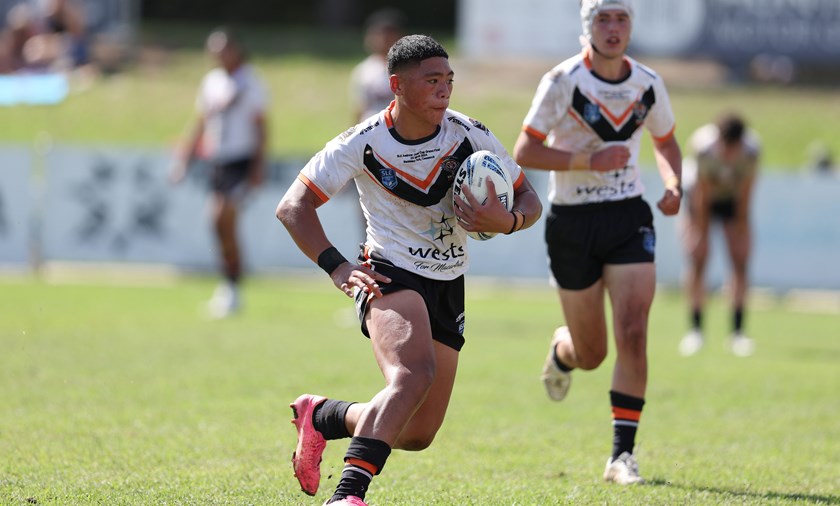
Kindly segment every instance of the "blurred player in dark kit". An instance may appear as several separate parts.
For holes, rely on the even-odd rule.
[[[193,160],[197,157],[207,158],[212,166],[210,181],[212,191],[211,214],[220,252],[223,281],[207,305],[212,317],[226,317],[236,312],[241,306],[239,286],[242,275],[242,256],[236,227],[239,211],[252,190],[263,182],[267,145],[267,122],[268,91],[247,59],[245,49],[229,30],[220,29],[210,33],[205,48],[219,65],[203,78],[196,102],[198,116],[190,135],[172,170],[171,179],[176,183],[183,179]]]

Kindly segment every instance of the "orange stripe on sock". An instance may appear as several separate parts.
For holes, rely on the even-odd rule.
[[[347,464],[355,466],[365,470],[374,475],[378,472],[378,468],[372,464],[362,460],[354,458],[350,458],[345,461],[346,465]]]
[[[634,410],[616,407],[613,406],[612,409],[613,419],[629,420],[638,422],[640,419],[641,411]]]

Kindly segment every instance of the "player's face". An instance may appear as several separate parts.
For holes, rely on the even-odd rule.
[[[450,67],[448,59],[442,57],[426,58],[419,65],[400,73],[398,89],[396,93],[400,100],[402,112],[408,112],[417,120],[434,128],[441,122],[448,106],[453,87],[454,73]]]
[[[607,9],[598,13],[593,21],[592,30],[592,35],[593,43],[600,53],[604,56],[611,58],[619,57],[623,56],[629,43],[632,26],[632,22],[629,15],[625,12],[621,10],[613,10]]]

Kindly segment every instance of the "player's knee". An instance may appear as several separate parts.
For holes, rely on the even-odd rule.
[[[607,354],[606,348],[599,347],[599,348],[590,349],[585,353],[578,353],[577,362],[577,368],[584,370],[593,370],[600,366],[606,358]]]
[[[646,325],[640,321],[634,321],[622,326],[622,331],[617,336],[617,345],[618,351],[626,355],[643,356],[646,354]]]

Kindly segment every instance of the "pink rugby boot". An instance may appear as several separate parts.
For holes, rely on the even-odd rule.
[[[291,405],[294,417],[291,421],[296,427],[298,434],[297,446],[292,458],[294,474],[300,484],[302,491],[311,496],[315,495],[319,487],[320,477],[320,466],[322,455],[326,445],[326,441],[321,433],[314,428],[312,418],[314,409],[327,398],[303,393]]]

